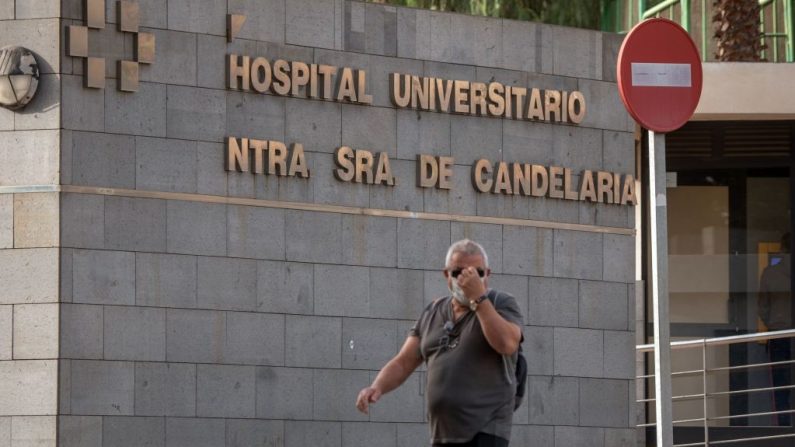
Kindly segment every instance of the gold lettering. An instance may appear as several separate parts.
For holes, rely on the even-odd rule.
[[[434,156],[421,154],[417,156],[417,186],[425,188],[432,187],[437,184],[439,174],[437,161]]]
[[[254,152],[254,174],[264,174],[264,161],[265,153],[268,149],[268,141],[254,139],[250,139],[249,143],[250,151]]]
[[[573,186],[572,181],[571,169],[567,168],[564,171],[564,191],[565,193],[564,198],[567,200],[578,200],[578,192],[572,189]]]
[[[309,84],[310,88],[308,97],[315,99],[319,99],[319,89],[318,68],[317,64],[310,64],[310,80]]]
[[[575,91],[570,93],[568,100],[568,113],[569,121],[573,123],[577,124],[581,123],[586,113],[586,104],[585,99],[581,92]]]
[[[551,166],[549,169],[550,183],[549,193],[549,197],[553,198],[557,198],[561,199],[564,198],[563,183],[563,168],[555,166]]]
[[[597,191],[598,201],[611,204],[613,203],[613,193],[612,189],[613,177],[609,172],[605,172],[599,171],[597,174]]]
[[[451,179],[453,174],[452,167],[454,160],[452,157],[438,156],[439,173],[438,184],[438,188],[450,190],[452,187],[452,183]]]
[[[523,87],[511,87],[511,93],[515,99],[515,119],[523,119],[524,113],[523,106],[524,102],[524,98],[527,93],[527,89]]]
[[[505,102],[504,117],[507,118],[512,118],[512,97],[511,93],[512,87],[508,86],[505,86],[505,94],[504,98]]]
[[[254,90],[259,93],[265,93],[270,87],[272,74],[270,65],[265,57],[256,57],[251,65],[251,84]]]
[[[379,153],[378,162],[376,170],[374,184],[382,184],[390,186],[394,186],[395,182],[395,179],[392,172],[387,151]]]
[[[296,97],[299,93],[300,87],[308,85],[309,79],[309,68],[307,64],[302,62],[292,62],[291,65],[291,95]]]
[[[347,182],[351,181],[354,177],[355,166],[353,161],[354,157],[354,154],[351,148],[346,146],[340,146],[335,152],[335,163],[339,168],[334,170],[334,175],[338,180]]]
[[[439,111],[449,113],[450,109],[450,104],[453,88],[453,81],[449,80],[440,79],[436,78],[436,89],[438,97],[439,103]]]
[[[372,184],[374,179],[372,174],[373,162],[373,157],[371,152],[364,150],[355,150],[355,165],[356,163],[354,183],[368,183]]]
[[[582,176],[580,191],[580,200],[585,201],[586,199],[592,202],[597,202],[597,195],[594,183],[593,172],[589,170],[584,170]]]
[[[454,112],[462,114],[469,114],[468,95],[469,86],[469,82],[465,81],[456,80],[453,84],[454,84],[454,94],[453,92],[454,100]]]
[[[472,82],[471,85],[471,95],[470,112],[474,115],[482,116],[486,114],[486,84],[478,82]]]
[[[502,96],[504,92],[504,87],[501,83],[495,82],[491,82],[488,87],[488,96],[489,100],[488,113],[492,116],[500,116],[504,113],[505,105],[505,100]]]
[[[357,93],[358,102],[362,104],[371,104],[373,99],[372,95],[367,94],[366,89],[366,71],[362,70],[356,70],[357,80],[357,88],[356,95]]]
[[[527,164],[513,163],[512,165],[513,179],[513,194],[517,195],[521,194],[527,196],[531,195],[532,190],[531,185],[531,165]]]
[[[497,169],[496,178],[494,184],[493,192],[496,193],[512,194],[511,184],[508,167],[507,163],[503,162],[499,162],[497,165]]]
[[[636,181],[632,175],[626,175],[624,179],[624,183],[621,201],[621,205],[626,205],[631,203],[633,205],[638,205],[638,199],[636,193]]]
[[[242,56],[242,64],[238,65],[239,56],[235,54],[230,54],[228,59],[229,63],[229,88],[235,90],[241,90],[248,91],[250,88],[249,82],[250,70],[250,60],[249,56]]]
[[[396,107],[403,108],[408,107],[411,97],[410,80],[410,76],[397,73],[392,73],[390,76],[390,81],[391,101]]]
[[[483,174],[491,175],[492,169],[489,161],[485,159],[479,159],[473,166],[472,179],[474,187],[481,193],[488,193],[493,183],[492,179],[488,177],[484,179]]]
[[[411,76],[411,107],[423,110],[428,110],[429,104],[429,78],[421,78],[417,76]]]
[[[270,141],[268,147],[268,175],[274,175],[285,176],[287,173],[287,148],[283,142],[275,141]]]
[[[303,178],[309,178],[310,174],[304,152],[303,145],[299,143],[295,143],[292,148],[291,159],[288,172],[288,176],[296,176]]]
[[[289,64],[287,61],[279,59],[273,63],[273,77],[276,79],[271,83],[271,88],[274,94],[284,96],[289,94],[291,86],[290,83],[290,77],[288,73],[290,70]]]
[[[546,195],[548,191],[549,187],[549,182],[547,169],[543,166],[539,165],[532,165],[531,169],[532,181],[532,195],[536,197],[542,197]]]
[[[531,92],[528,104],[527,118],[537,120],[544,120],[544,113],[539,89],[533,88]]]
[[[319,75],[323,78],[322,89],[321,93],[324,100],[333,100],[332,78],[337,73],[337,67],[333,66],[325,65],[319,65],[318,68]]]
[[[555,90],[546,90],[545,93],[545,103],[544,101],[545,119],[547,121],[552,121],[552,114],[554,114],[557,121],[561,121],[561,116],[560,107],[561,109],[560,98],[561,96],[559,91]]]
[[[341,76],[339,82],[336,100],[339,101],[346,101],[355,102],[357,101],[352,69],[348,67],[343,67]]]
[[[235,137],[228,137],[227,148],[226,170],[228,171],[249,172],[249,142],[247,138],[242,138],[240,143],[240,145]]]

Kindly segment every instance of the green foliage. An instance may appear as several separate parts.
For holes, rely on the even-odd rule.
[[[600,20],[607,3],[614,3],[609,0],[368,0],[373,2],[443,11],[465,13],[469,14],[532,21],[573,27],[593,29],[600,29]]]

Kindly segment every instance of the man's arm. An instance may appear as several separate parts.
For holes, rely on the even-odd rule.
[[[510,355],[518,350],[521,338],[521,331],[518,325],[507,320],[498,313],[490,300],[486,299],[479,304],[476,313],[481,325],[484,336],[489,344],[494,350],[503,355]]]
[[[419,354],[419,337],[415,336],[409,336],[398,354],[389,361],[381,370],[371,385],[361,390],[357,398],[356,406],[359,411],[368,414],[369,404],[377,402],[381,396],[393,390],[402,384],[417,367],[421,364],[422,360]]]

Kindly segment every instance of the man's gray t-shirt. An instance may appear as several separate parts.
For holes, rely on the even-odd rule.
[[[517,353],[510,356],[504,356],[495,351],[488,343],[483,334],[480,323],[474,312],[467,312],[455,323],[451,303],[451,297],[444,297],[428,305],[408,334],[420,338],[420,353],[427,365],[427,380],[426,395],[433,443],[458,443],[469,442],[479,431],[510,440],[516,382],[514,372]],[[522,326],[522,316],[516,301],[511,295],[490,290],[488,294],[498,313],[509,322]],[[444,325],[451,321],[446,331]]]

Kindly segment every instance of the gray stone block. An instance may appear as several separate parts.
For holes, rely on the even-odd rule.
[[[351,403],[351,398],[357,395],[360,389],[369,384],[370,373],[366,371],[338,370],[315,369],[313,383],[314,395],[313,416],[314,420],[355,421],[368,421],[368,416],[361,413]]]
[[[610,171],[624,173],[634,174],[635,170],[634,139],[634,134],[629,132],[625,132],[603,131],[603,169]]]
[[[0,148],[0,157],[5,161],[0,167],[0,186],[44,185],[48,184],[53,185],[59,183],[58,169],[59,159],[58,153],[59,143],[57,136],[59,131],[42,130],[36,131],[4,132],[4,144]]]
[[[392,319],[399,318],[412,320],[418,318],[423,308],[424,283],[423,272],[418,270],[378,268],[370,268],[370,290],[369,294],[370,304],[370,316],[378,318],[388,318]],[[404,334],[399,334],[398,338],[402,340]]]
[[[413,447],[428,444],[430,436],[428,424],[410,423],[401,423],[399,424],[395,424],[397,430],[396,447]]]
[[[45,74],[39,76],[39,84],[37,93],[23,109],[16,111],[14,119],[14,129],[19,130],[58,129],[61,125],[61,106],[61,79],[59,75],[51,74]]]
[[[602,279],[602,264],[598,262],[598,255],[602,250],[602,235],[598,233],[562,230],[555,229],[554,234],[554,276],[573,278],[598,280]]]
[[[15,4],[14,0],[3,0],[0,4],[0,20],[13,20],[15,17]],[[10,431],[8,433],[8,441],[10,444]],[[10,424],[10,419],[3,423]],[[8,429],[10,430],[10,425],[8,425]],[[5,440],[5,438],[0,438],[1,439]]]
[[[197,274],[197,259],[193,256],[160,254],[142,253],[136,253],[136,304],[146,306],[192,308],[196,306]]]
[[[167,0],[140,0],[140,18],[139,18],[141,26],[157,28],[167,28]],[[116,2],[106,2],[106,22],[116,24],[118,20],[117,6]]]
[[[624,34],[602,33],[602,67],[603,71],[602,76],[603,81],[613,82],[617,81],[616,64],[620,47],[626,35]]]
[[[524,354],[527,360],[528,366],[528,373],[538,375],[552,375],[554,372],[554,343],[553,328],[534,326],[527,326],[522,328],[525,339],[523,344]]]
[[[602,37],[600,33],[596,33],[588,30],[554,26],[542,26],[540,36],[541,72],[574,77],[594,79],[602,79]]]
[[[329,265],[315,265],[314,276],[314,288],[317,297],[314,309],[315,314],[322,315],[354,316],[365,317],[369,315],[369,294],[370,290],[369,277],[369,271],[367,267],[360,267]]]
[[[49,359],[58,357],[59,321],[58,303],[38,303],[36,304],[18,304],[14,306],[13,315],[13,359]]]
[[[132,415],[134,410],[134,364],[130,362],[120,362],[85,360],[71,360],[71,387],[70,391],[71,401],[71,411],[75,414],[102,415]]]
[[[227,317],[227,324],[225,354],[225,361],[232,363],[264,365],[273,365],[277,366],[284,365],[285,353],[285,315],[279,315],[236,312],[228,312]]]
[[[442,272],[443,268],[440,268],[433,271],[428,271],[424,272],[424,285],[423,308],[435,299],[442,297],[449,296],[450,292],[447,281]],[[419,313],[410,319],[416,320],[419,316]]]
[[[106,359],[117,360],[164,361],[166,356],[166,348],[165,309],[111,306],[104,310],[104,355]]]
[[[340,318],[336,318],[305,316],[286,316],[286,365],[290,366],[324,368],[341,368],[341,354],[342,348],[341,343],[342,323]]]
[[[627,288],[626,284],[591,281],[580,281],[579,287],[580,303],[579,326],[583,328],[625,330],[627,329],[628,313],[627,305],[628,301]]]
[[[123,252],[80,250],[74,250],[73,255],[73,302],[78,303],[131,305],[135,304],[135,253]]]
[[[512,430],[511,440],[518,445],[541,447],[554,447],[554,427],[551,426],[515,425]]]
[[[397,158],[416,161],[417,155],[422,154],[441,156],[449,156],[451,152],[450,148],[451,134],[450,114],[428,112],[412,110],[397,110]]]
[[[515,70],[520,70],[528,72],[537,72],[540,64],[540,55],[538,51],[540,36],[540,26],[533,22],[514,20],[502,20],[502,59],[499,65],[503,67]]]
[[[501,194],[486,194],[475,191],[476,199],[476,214],[480,216],[501,217],[520,219],[526,220],[528,217],[528,210],[533,208],[531,198],[527,197]],[[471,168],[470,170],[470,179],[471,177]],[[469,187],[475,190],[471,185]]]
[[[11,441],[10,445],[15,447],[42,446],[55,446],[57,437],[56,420],[56,416],[15,416],[11,418]]]
[[[332,154],[326,154],[316,153],[312,158],[314,161],[312,172],[314,177],[312,181],[313,189],[312,194],[315,203],[326,204],[342,205],[365,208],[369,207],[369,197],[371,189],[383,189],[387,190],[393,188],[389,186],[371,186],[365,183],[345,182],[338,180],[334,175],[334,171],[338,168],[334,161]]]
[[[142,137],[136,137],[136,185],[138,189],[159,191],[197,193],[197,144],[191,141]]]
[[[311,445],[321,445],[329,447],[342,447],[341,438],[341,423],[337,422],[297,421],[286,421],[285,426],[285,447],[301,447]]]
[[[139,90],[133,95],[119,91],[115,80],[108,80],[105,89],[105,128],[106,132],[161,137],[165,137],[167,128],[167,92],[165,84],[143,82],[139,83]],[[194,134],[184,138],[195,138]],[[170,117],[168,126],[172,125]]]
[[[103,355],[103,306],[81,305],[63,303],[60,307],[60,357],[82,359],[101,359]]]
[[[165,439],[166,435],[165,422],[164,418],[146,417],[104,417],[102,427],[103,431],[102,436],[103,445],[118,447],[138,447],[142,446],[161,447],[165,447]]]
[[[580,424],[584,426],[592,426],[624,428],[628,426],[628,381],[624,380],[590,379],[582,378],[580,382]]]
[[[225,99],[226,109],[226,134],[220,137],[231,136],[281,141],[291,145],[295,141],[285,141],[285,98],[276,96],[231,91],[226,93]],[[223,115],[219,118],[223,120]]]
[[[14,198],[12,194],[7,194],[0,197],[0,248],[4,249],[9,248],[13,248],[14,217],[13,216]]]
[[[397,34],[398,36],[398,56],[403,57],[421,59],[430,59],[430,12],[424,10],[418,9],[398,8]]]
[[[416,168],[414,161],[391,159],[390,162],[393,173],[396,178],[396,184],[391,187],[374,187],[369,189],[369,203],[371,208],[380,209],[392,209],[408,211],[423,211],[423,195],[424,191],[415,185]]]
[[[397,265],[397,220],[393,218],[352,215],[342,215],[343,263],[348,264],[387,267],[393,267]]]
[[[547,165],[558,163],[553,148],[554,142],[553,125],[541,123],[509,120],[503,120],[502,137],[503,160],[510,162],[534,163]]]
[[[394,72],[420,75],[423,71],[423,63],[421,60],[409,59],[404,59],[374,55],[370,55],[368,67],[368,92],[372,93],[373,97],[373,105],[385,107],[394,107],[390,99],[390,75]]]
[[[0,283],[4,284],[4,292],[0,297],[0,304],[10,304],[42,302],[57,302],[59,293],[57,276],[58,272],[58,250],[54,248],[47,248],[43,249],[32,249],[0,250]]]
[[[455,115],[450,117],[451,123],[451,151],[456,163],[462,165],[471,165],[479,159],[484,158],[491,160],[501,160],[502,141],[501,137],[502,133],[503,119]]]
[[[635,242],[632,236],[609,234],[604,234],[604,251],[603,276],[606,281],[617,281],[627,283],[633,283],[635,278]]]
[[[488,287],[507,293],[514,297],[523,318],[523,323],[528,324],[527,318],[528,314],[528,284],[527,277],[518,275],[510,275],[492,274],[489,279]]]
[[[501,273],[503,270],[503,227],[499,225],[452,222],[451,225],[451,239],[453,242],[465,239],[470,239],[482,245],[487,254],[489,267],[494,273]]]
[[[633,447],[637,445],[637,429],[629,429],[605,428],[605,445],[613,447]]]
[[[61,359],[58,363],[56,371],[57,376],[56,380],[58,389],[58,399],[59,401],[57,405],[58,411],[62,414],[71,414],[71,360],[65,359]]]
[[[354,318],[344,318],[342,325],[342,338],[343,342],[342,357],[342,367],[349,369],[362,369],[379,370],[397,353],[396,324],[394,320],[385,320]]]
[[[573,279],[555,278],[529,277],[529,309],[527,317],[528,324],[547,326],[557,326],[578,327],[579,317],[578,281]]]
[[[226,206],[218,204],[174,201],[169,201],[167,205],[167,250],[172,253],[193,254],[215,256],[226,256],[226,225],[227,221]]]
[[[290,44],[324,48],[341,48],[335,44],[335,14],[336,16],[335,0],[319,0],[313,1],[303,0],[286,1],[286,17],[285,22],[291,24],[286,29],[286,42]]]
[[[57,193],[20,193],[14,195],[13,228],[15,248],[26,248],[55,247],[59,245],[59,226],[58,222],[60,207],[60,201]]]
[[[76,185],[112,187],[131,189],[135,189],[135,140],[131,136],[77,132],[72,132],[72,183]]]
[[[253,446],[276,447],[283,446],[284,440],[284,421],[246,420],[235,420],[229,419],[226,423],[226,447],[244,447]]]
[[[620,379],[634,379],[636,374],[635,371],[636,360],[635,345],[635,334],[632,332],[618,331],[604,331],[604,357],[605,377]]]
[[[166,418],[166,445],[170,447],[225,447],[225,440],[226,422],[222,419],[179,418]]]
[[[332,153],[341,145],[341,107],[340,103],[315,101],[297,98],[287,98],[285,104],[284,126],[285,141],[290,143],[299,142],[303,144],[306,151]]]
[[[445,256],[451,242],[450,237],[450,222],[415,219],[398,219],[398,267],[403,268],[435,270],[440,270],[444,268]]]
[[[629,115],[622,103],[615,83],[610,83],[593,80],[579,79],[579,89],[586,99],[589,112],[585,116],[580,125],[584,127],[599,129],[633,132],[635,127],[635,123]]]
[[[553,230],[529,227],[503,226],[503,272],[509,274],[516,274],[540,276],[552,276],[553,272],[552,254],[553,250]]]
[[[347,35],[349,44],[346,48],[350,51],[361,51],[366,53],[393,56],[397,55],[397,11],[394,7],[382,5],[366,4],[368,5],[351,5],[350,24]],[[362,11],[357,11],[360,7]]]
[[[285,256],[285,211],[281,209],[275,209],[258,207],[230,206],[227,209],[228,240],[227,244],[228,256],[247,258],[282,260]]]
[[[195,86],[197,82],[197,34],[149,28],[142,31],[154,34],[156,43],[156,62],[147,66],[140,71],[140,81],[153,82],[174,85],[186,85]],[[144,9],[142,6],[140,10],[143,16]]]
[[[199,33],[204,33],[224,36],[226,32],[226,5],[212,0],[170,0],[168,4],[168,25],[169,29]]]
[[[370,151],[375,155],[375,153],[386,152],[392,157],[396,157],[397,139],[397,126],[396,111],[391,108],[343,104],[341,109],[342,129],[342,143],[356,150],[362,149]]]
[[[104,230],[105,208],[104,196],[96,195],[62,193],[60,197],[60,238],[62,247],[88,248],[103,249],[105,234]]]
[[[188,417],[196,415],[196,366],[191,364],[175,363],[135,363],[135,414],[146,416],[175,416]]]
[[[228,57],[226,53],[232,53],[244,55],[254,55],[256,52],[256,42],[238,39],[227,46],[227,39],[224,37],[205,34],[197,34],[197,85],[201,87],[217,89],[224,89],[228,86],[227,77],[226,62]]]
[[[424,390],[425,384],[424,373],[414,373],[398,388],[380,399],[378,403],[370,407],[370,421],[375,422],[424,422],[426,415]],[[356,395],[361,388],[368,385],[375,379],[377,372],[370,371],[370,382],[362,381],[352,396]]]
[[[294,261],[333,263],[340,263],[342,259],[342,224],[341,215],[334,213],[327,213],[296,211],[286,211],[286,254],[287,260]]]
[[[554,328],[554,375],[581,377],[602,377],[604,373],[604,358],[603,331],[583,329],[563,328]]]
[[[396,424],[386,423],[358,422],[346,422],[342,424],[342,445],[352,447],[396,447],[397,431]]]
[[[58,436],[60,444],[65,447],[102,447],[102,417],[96,416],[58,416]]]
[[[255,416],[255,366],[209,365],[197,365],[197,416],[206,417],[251,418]]]
[[[313,287],[313,266],[305,263],[289,263],[270,261],[263,261],[257,263],[257,310],[266,312],[298,314],[311,314],[314,306]]]
[[[117,197],[105,197],[105,248],[118,250],[151,251],[166,251],[166,200]]]
[[[257,199],[282,201],[311,203],[314,202],[314,180],[307,178],[288,176],[280,176],[264,175],[262,176],[253,176],[255,195]],[[306,161],[306,165],[310,175],[314,175],[317,171],[314,155],[307,155]],[[242,176],[247,174],[238,174]]]
[[[478,194],[472,186],[471,179],[471,168],[467,166],[454,166],[453,171],[453,188],[450,192],[448,197],[449,203],[449,209],[454,213],[464,215],[475,215],[477,211],[477,200]]]
[[[200,88],[169,85],[167,91],[167,116],[168,124],[167,133],[168,137],[173,138],[219,142],[223,141],[226,135],[226,128],[225,121],[227,113],[226,92]]]
[[[588,169],[594,171],[602,169],[602,131],[598,129],[582,128],[558,125],[553,127],[553,145],[552,150],[557,163],[573,170],[576,176],[580,171]],[[579,184],[578,180],[575,184]]]
[[[224,312],[196,310],[168,309],[167,314],[167,360],[175,362],[220,363],[224,362],[224,352],[226,337],[226,316]]]
[[[577,425],[579,421],[579,394],[577,378],[542,376],[529,376],[528,381],[527,402],[529,406],[529,424],[552,425]]]
[[[256,372],[257,402],[256,414],[257,418],[280,419],[302,419],[307,420],[312,418],[313,388],[306,385],[312,381],[312,369],[299,368],[259,367]]]
[[[454,62],[474,65],[499,66],[502,61],[502,19],[487,19],[465,15],[461,15],[432,12],[430,16],[430,59],[445,62]]]
[[[197,190],[198,194],[220,195],[222,196],[227,195],[227,174],[223,167],[224,165],[224,148],[222,144],[218,143],[197,142],[197,164],[196,168]]]
[[[58,387],[57,362],[52,360],[20,360],[0,362],[0,416],[32,414],[55,414],[57,407]]]
[[[229,258],[198,257],[198,277],[197,300],[198,307],[203,308],[234,310],[255,310],[257,306],[257,262],[253,260]]]
[[[228,12],[231,14],[246,14],[246,22],[239,35],[239,38],[282,43],[285,37],[285,6],[286,0],[270,0],[266,1],[248,0],[230,0],[228,6]]]
[[[8,360],[12,359],[13,339],[13,306],[8,305],[0,306],[0,359],[4,360]]]
[[[604,429],[600,428],[577,427],[571,426],[555,426],[554,431],[555,447],[605,447],[604,440]]]
[[[59,23],[57,12],[49,18],[41,18],[29,20],[5,20],[0,25],[0,35],[6,36],[6,41],[13,36],[13,41],[23,44],[38,56],[40,74],[60,73],[59,56]],[[29,10],[37,10],[42,2],[36,2],[36,6],[31,4]],[[57,1],[52,7],[52,11],[58,11]],[[53,3],[52,0],[48,0],[48,3]],[[17,19],[23,18],[18,16]]]

